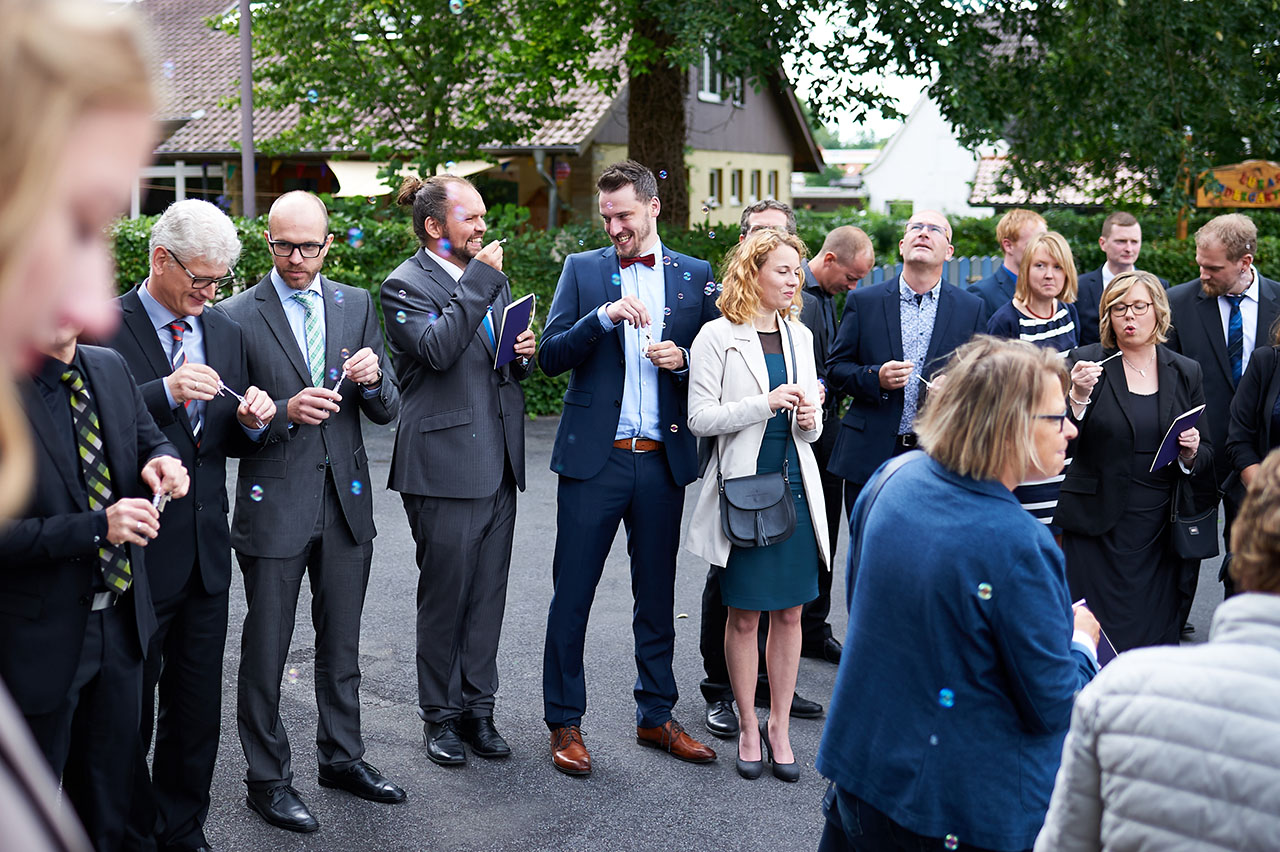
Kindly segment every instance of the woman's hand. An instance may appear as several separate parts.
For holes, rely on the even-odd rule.
[[[1071,396],[1083,403],[1088,401],[1096,384],[1102,373],[1103,368],[1099,363],[1090,361],[1079,361],[1073,367],[1070,374],[1071,384]]]
[[[772,390],[768,396],[768,401],[771,411],[776,412],[780,410],[795,410],[803,400],[804,395],[801,387],[796,384],[782,384]]]
[[[812,403],[802,400],[796,414],[796,424],[804,431],[812,431],[816,428],[818,407]]]
[[[1178,440],[1180,447],[1179,457],[1185,461],[1190,461],[1194,459],[1197,454],[1200,441],[1199,431],[1194,427],[1184,431],[1179,435]]]

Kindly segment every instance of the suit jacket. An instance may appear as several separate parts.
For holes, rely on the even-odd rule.
[[[287,400],[312,383],[306,359],[287,321],[282,304],[269,277],[220,305],[242,327],[246,346],[249,382],[271,395],[279,411],[269,427],[263,449],[243,459],[239,465],[236,505],[232,525],[232,547],[246,555],[282,559],[299,554],[311,536],[325,486],[327,458],[347,525],[358,543],[370,542],[375,535],[369,465],[360,427],[360,412],[379,425],[393,421],[399,409],[399,396],[393,369],[383,350],[382,336],[371,296],[360,288],[340,285],[321,275],[321,286],[325,300],[326,380],[329,370],[342,368],[342,349],[353,353],[367,345],[377,354],[384,377],[375,396],[367,397],[351,382],[343,382],[341,410],[319,425],[288,425]],[[339,289],[345,295],[340,302],[334,295]]]
[[[554,444],[550,468],[558,474],[576,479],[589,479],[602,469],[611,451],[619,420],[626,367],[622,335],[625,322],[606,333],[595,314],[599,307],[620,297],[619,288],[611,280],[620,270],[615,248],[609,247],[567,256],[554,296],[538,357],[541,368],[550,377],[572,370],[563,400],[565,405]],[[714,279],[710,263],[665,249],[673,263],[665,266],[665,302],[670,314],[653,322],[666,322],[660,337],[688,350],[702,325],[718,315],[714,289],[708,294],[705,289]],[[696,440],[687,427],[687,371],[658,370],[659,419],[665,446],[665,455],[675,482],[683,487],[698,476]]]
[[[1075,439],[1070,466],[1066,469],[1054,522],[1066,531],[1089,536],[1103,535],[1119,522],[1128,503],[1135,435],[1130,410],[1130,397],[1121,359],[1115,358],[1103,364],[1103,374],[1092,393],[1092,400],[1079,424],[1079,436]],[[1178,415],[1204,402],[1201,365],[1160,344],[1157,349],[1160,439]],[[1217,503],[1217,487],[1213,477],[1212,412],[1206,409],[1196,425],[1201,437],[1199,450],[1192,466],[1191,483],[1197,507]],[[1072,350],[1068,355],[1068,367],[1081,360],[1102,361],[1116,350],[1104,350],[1100,343]]]
[[[829,390],[852,396],[851,406],[843,418],[827,471],[855,484],[865,483],[878,466],[891,456],[904,405],[904,390],[882,390],[877,373],[884,362],[903,359],[898,277],[886,282],[850,292],[834,349],[827,362]],[[934,326],[924,365],[916,365],[920,375],[926,379],[945,366],[954,350],[986,327],[981,298],[943,282]],[[922,389],[917,408],[924,403],[926,393]]]
[[[1231,404],[1227,446],[1227,455],[1234,471],[1238,472],[1253,464],[1260,464],[1280,437],[1271,434],[1272,411],[1280,394],[1280,347],[1268,346],[1255,349]]]
[[[513,300],[508,280],[502,272],[473,259],[458,282],[421,248],[383,282],[380,294],[390,351],[399,380],[402,405],[388,487],[399,492],[433,497],[481,498],[496,492],[509,466],[521,491],[524,487],[524,395],[519,382],[531,373],[518,359],[494,370],[495,348],[483,323],[487,307],[492,304],[494,334],[498,336],[504,309]]]
[[[1173,326],[1168,336],[1169,348],[1198,362],[1203,370],[1206,413],[1221,432],[1229,421],[1232,401],[1235,393],[1226,348],[1226,341],[1217,299],[1204,294],[1198,278],[1169,289],[1168,294],[1171,309]],[[1269,331],[1280,316],[1280,284],[1259,275],[1258,315],[1255,345],[1265,346],[1269,340]],[[1232,466],[1226,454],[1221,452],[1215,460],[1215,475],[1220,487],[1230,491],[1238,498],[1243,498],[1243,491],[1231,476]]]
[[[967,292],[977,296],[983,301],[983,328],[993,314],[1001,307],[1012,300],[1015,294],[1016,278],[1002,263],[993,273],[966,288]]]
[[[107,345],[121,354],[137,382],[147,409],[170,443],[177,447],[192,480],[188,496],[168,503],[163,513],[160,534],[147,548],[153,598],[160,602],[183,590],[194,567],[199,566],[202,586],[209,595],[220,594],[228,589],[231,576],[231,550],[226,487],[226,458],[246,456],[261,446],[246,435],[235,415],[239,402],[228,395],[214,398],[206,404],[200,443],[196,442],[183,406],[170,407],[163,381],[173,370],[135,287],[117,300],[122,316],[121,326]],[[250,384],[241,328],[212,305],[201,314],[206,362],[229,387],[242,394]]]
[[[1100,316],[1100,305],[1103,289],[1102,267],[1078,275],[1076,304],[1079,315],[1079,344],[1083,346],[1100,342],[1099,322]],[[1159,277],[1160,284],[1168,289],[1168,280]]]
[[[750,324],[736,324],[721,316],[705,325],[694,342],[689,381],[689,428],[696,436],[714,438],[719,449],[703,479],[684,546],[713,565],[726,565],[732,547],[721,526],[717,467],[725,479],[755,474],[765,428],[774,415],[767,400],[771,389],[764,352],[756,329]],[[794,337],[795,357],[793,361],[785,327],[781,336],[788,383],[794,373],[809,399],[817,400],[818,390],[816,365],[812,355],[811,332],[801,324],[790,321],[787,326]],[[792,416],[791,430],[801,468],[788,476],[800,475],[809,506],[824,506],[820,472],[811,444],[819,439],[823,426],[820,412],[813,431],[802,430]],[[830,565],[826,524],[812,523],[823,569]]]
[[[813,345],[817,374],[828,387],[826,401],[822,407],[825,417],[833,418],[838,411],[842,397],[832,388],[827,380],[826,361],[834,344],[839,321],[835,314],[834,298],[821,288],[806,262],[804,268],[806,283],[803,290],[803,304],[800,320],[812,333]],[[825,312],[828,308],[834,321],[828,324]]]
[[[0,532],[0,575],[5,591],[0,596],[0,675],[25,715],[52,713],[66,697],[79,660],[96,576],[101,572],[98,550],[106,530],[105,512],[89,510],[78,459],[54,440],[55,426],[40,390],[29,381],[20,388],[24,406],[35,436],[36,476],[34,492],[23,514]],[[151,498],[150,490],[138,479],[141,469],[151,458],[162,455],[179,456],[178,450],[166,440],[151,417],[122,357],[112,350],[82,345],[77,348],[98,413],[115,500],[130,497]],[[117,604],[135,625],[138,645],[128,650],[141,661],[156,625],[143,548],[128,545],[133,583]]]

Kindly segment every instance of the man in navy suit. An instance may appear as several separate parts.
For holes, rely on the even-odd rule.
[[[1079,344],[1083,346],[1099,342],[1099,310],[1102,293],[1105,287],[1115,275],[1135,269],[1141,249],[1142,233],[1140,224],[1132,214],[1122,211],[1114,211],[1103,220],[1099,245],[1106,257],[1106,262],[1098,269],[1079,275],[1076,302],[1079,318]],[[1162,286],[1169,287],[1166,279],[1160,279]]]
[[[1041,215],[1030,210],[1015,208],[1006,212],[997,224],[996,235],[1003,254],[1003,263],[992,274],[966,289],[981,298],[984,306],[983,329],[993,313],[1013,298],[1018,274],[1024,250],[1031,238],[1047,231],[1047,223]]]
[[[544,657],[544,718],[551,732],[553,765],[569,775],[587,775],[592,765],[579,728],[586,704],[583,658],[587,622],[596,587],[620,521],[625,524],[631,561],[636,665],[637,741],[689,762],[713,762],[716,753],[688,735],[671,714],[679,695],[672,669],[674,646],[674,581],[685,486],[698,476],[696,441],[686,426],[688,350],[702,325],[717,315],[711,265],[664,248],[655,228],[660,208],[655,177],[645,166],[630,160],[607,167],[598,181],[599,211],[612,246],[568,256],[555,293],[538,362],[551,377],[572,370],[550,465],[559,476],[553,582]]]
[[[845,480],[845,508],[849,514],[863,485],[884,460],[916,447],[913,422],[927,390],[926,382],[946,363],[954,350],[986,327],[982,299],[942,281],[943,264],[952,256],[951,228],[945,216],[935,211],[924,211],[911,217],[898,247],[904,264],[902,275],[882,284],[851,291],[827,367],[828,392],[850,396],[851,406],[842,421],[827,470]]]

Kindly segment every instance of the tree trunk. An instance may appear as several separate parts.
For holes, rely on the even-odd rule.
[[[660,222],[682,230],[689,225],[689,191],[684,159],[687,126],[686,105],[688,84],[686,68],[671,66],[664,58],[676,40],[662,30],[660,20],[641,16],[634,23],[634,36],[652,41],[660,57],[645,71],[629,71],[628,130],[629,157],[649,167],[657,175],[661,207]]]

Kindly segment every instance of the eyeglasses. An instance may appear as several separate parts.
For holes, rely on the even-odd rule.
[[[193,274],[172,251],[166,250],[170,258],[176,262],[185,274],[189,276],[193,289],[203,289],[212,285],[218,290],[233,285],[236,279],[234,272],[220,277],[201,277]]]
[[[946,237],[946,231],[944,227],[935,224],[922,222],[914,222],[907,225],[906,230],[907,234],[923,232],[935,233]]]
[[[1110,306],[1110,315],[1117,318],[1121,317],[1131,308],[1134,315],[1138,317],[1143,316],[1148,312],[1152,305],[1150,302],[1137,302],[1133,303],[1117,303]]]
[[[1065,409],[1064,412],[1060,414],[1039,414],[1035,415],[1035,419],[1040,419],[1053,421],[1057,421],[1058,427],[1058,431],[1062,432],[1064,428],[1064,423],[1068,416],[1068,412]]]
[[[318,257],[325,244],[316,242],[296,243],[280,240],[267,239],[274,255],[280,257],[289,257],[296,250],[305,258],[312,259]]]

